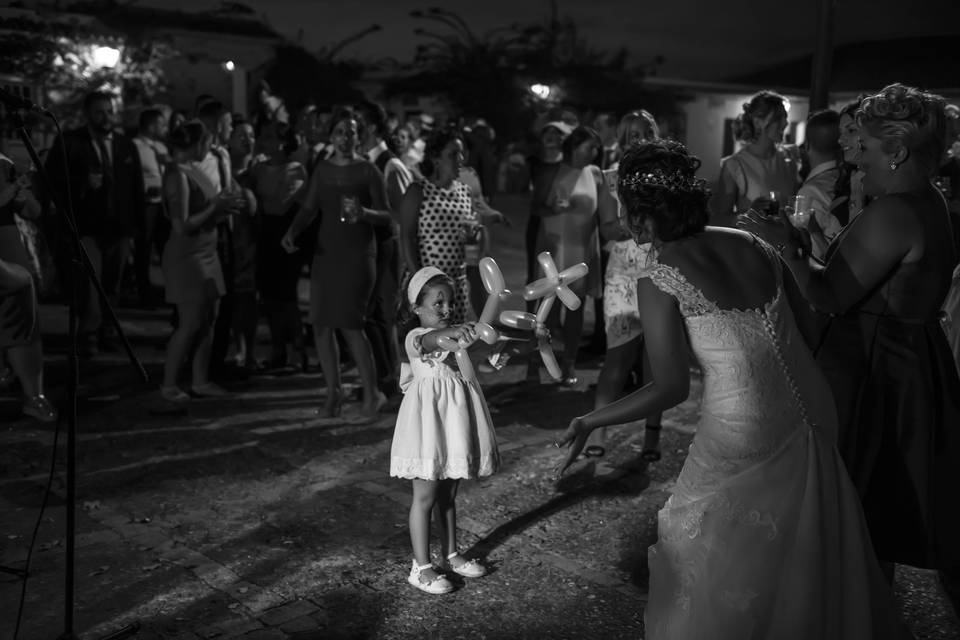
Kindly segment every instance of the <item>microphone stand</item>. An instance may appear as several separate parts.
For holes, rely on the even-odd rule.
[[[74,268],[70,278],[69,321],[69,368],[66,452],[67,456],[65,553],[66,557],[64,593],[64,630],[59,640],[73,640],[78,637],[74,631],[74,595],[76,517],[76,439],[78,420],[79,359],[78,354],[78,315],[80,280],[85,275],[97,292],[100,302],[123,345],[130,363],[144,382],[150,381],[146,371],[134,352],[109,301],[87,253],[83,246],[73,210],[69,184],[69,175],[65,175],[65,197],[61,200],[51,187],[50,180],[31,140],[27,126],[19,110],[9,109],[16,130],[36,168],[41,187],[56,203],[68,226],[72,245],[71,258]],[[140,629],[140,623],[136,621],[102,638],[105,640],[119,640],[135,633]],[[58,140],[63,146],[63,134],[55,117],[49,111],[41,110],[43,114],[51,118],[58,129]],[[63,170],[68,173],[66,152],[63,148]],[[29,570],[22,570],[22,579],[27,580]]]

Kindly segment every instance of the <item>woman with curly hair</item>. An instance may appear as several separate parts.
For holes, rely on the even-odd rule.
[[[619,167],[618,192],[635,239],[653,238],[650,263],[638,281],[638,304],[653,376],[643,388],[616,402],[573,420],[556,445],[570,444],[561,472],[576,458],[593,428],[630,422],[670,408],[686,399],[690,389],[689,350],[699,362],[704,376],[700,423],[672,494],[659,514],[659,541],[649,550],[650,594],[644,617],[647,640],[701,638],[740,640],[746,638],[865,640],[904,637],[870,542],[857,495],[834,446],[838,421],[828,387],[807,346],[807,307],[773,247],[740,230],[706,227],[708,191],[696,174],[700,162],[679,143],[661,140],[643,143],[627,151]]]
[[[958,258],[951,221],[943,198],[930,181],[940,162],[944,140],[944,100],[939,96],[896,83],[863,101],[857,113],[859,128],[857,165],[864,173],[864,192],[873,199],[842,235],[824,268],[812,267],[804,255],[802,239],[792,227],[751,213],[742,224],[777,246],[811,306],[832,318],[823,336],[817,358],[832,387],[841,423],[839,449],[861,497],[874,545],[891,580],[894,562],[948,571],[960,566],[960,512],[956,507],[956,491],[960,481],[960,379],[938,319]]]
[[[797,147],[782,145],[783,136],[787,123],[786,99],[773,91],[760,91],[743,105],[743,111],[736,119],[733,126],[734,136],[745,144],[740,150],[722,161],[716,192],[709,205],[715,224],[734,227],[737,213],[743,213],[751,207],[759,211],[767,210],[774,204],[770,197],[782,204],[795,194],[800,184],[799,173],[800,165]]]

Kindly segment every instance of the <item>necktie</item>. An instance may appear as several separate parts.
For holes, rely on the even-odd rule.
[[[100,154],[101,166],[103,173],[105,185],[112,181],[113,174],[112,171],[112,162],[108,147],[104,139],[99,137],[95,139],[97,147]]]

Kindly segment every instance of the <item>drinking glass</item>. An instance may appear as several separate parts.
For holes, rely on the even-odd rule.
[[[780,205],[780,201],[779,192],[774,190],[768,191],[768,196],[772,203],[767,207],[766,215],[770,217],[776,217],[778,214]]]
[[[808,195],[797,195],[792,197],[789,203],[785,208],[785,212],[787,213],[792,224],[798,228],[804,228],[806,227],[813,212],[812,204]]]
[[[354,224],[359,218],[359,204],[358,199],[354,196],[347,196],[345,195],[341,197],[340,221],[349,224]]]

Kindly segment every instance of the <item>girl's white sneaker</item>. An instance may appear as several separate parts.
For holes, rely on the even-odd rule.
[[[459,552],[453,552],[446,557],[443,568],[450,570],[466,578],[478,578],[487,575],[487,570],[485,566],[475,559],[468,560],[459,554]],[[460,558],[456,564],[451,561],[455,558]]]
[[[426,578],[422,575],[422,571],[435,568],[429,563],[422,565],[418,565],[415,558],[412,563],[412,568],[408,578],[408,582],[415,587],[427,593],[435,595],[445,594],[453,591],[454,587],[452,583],[443,575],[439,575],[433,578]]]

